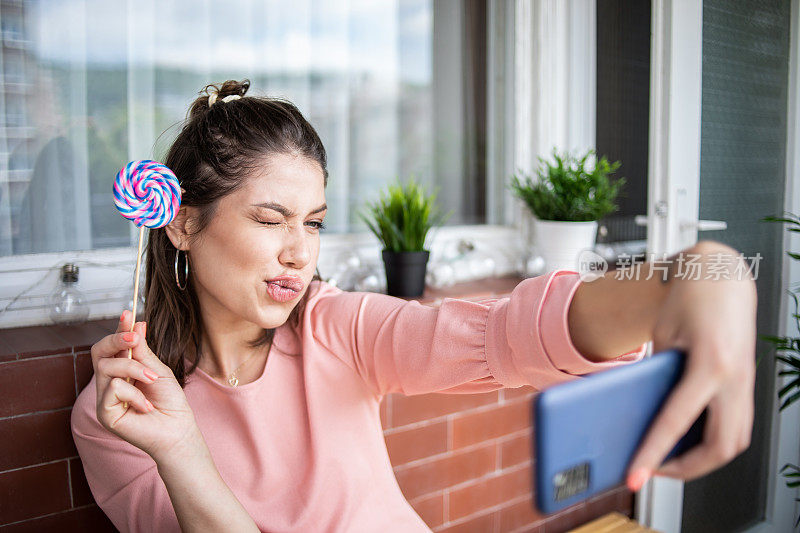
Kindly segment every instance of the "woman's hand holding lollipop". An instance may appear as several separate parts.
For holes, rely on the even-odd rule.
[[[97,385],[97,418],[107,429],[156,458],[160,454],[164,454],[182,444],[201,448],[205,445],[183,391],[171,370],[148,347],[145,338],[146,322],[135,323],[141,250],[145,227],[158,229],[170,223],[180,208],[181,189],[176,176],[168,167],[152,160],[129,161],[118,173],[114,182],[113,190],[116,207],[124,217],[134,222],[140,229],[134,288],[133,312],[124,311],[116,333],[105,337],[92,347],[92,356]],[[138,386],[129,382],[136,379]],[[129,408],[129,401],[136,409]],[[123,358],[127,349],[127,359]]]
[[[172,372],[149,348],[145,340],[146,326],[144,322],[133,323],[133,313],[124,311],[116,333],[106,336],[93,346],[91,351],[97,388],[97,417],[101,424],[113,433],[149,454],[157,464],[158,472],[166,487],[182,531],[228,530],[259,532],[256,524],[221,477],[198,426],[183,390]],[[124,355],[131,348],[132,359]]]
[[[132,313],[125,310],[119,323],[116,333],[108,335],[92,346],[91,353],[97,388],[97,418],[105,428],[144,451],[156,460],[169,455],[177,455],[176,450],[191,450],[205,445],[184,392],[170,368],[161,361],[149,348],[145,340],[146,326],[144,322],[136,322],[131,333]],[[125,356],[128,349],[132,349],[132,359]],[[126,379],[132,379],[135,383],[128,383]]]
[[[115,205],[122,216],[132,221],[140,228],[134,282],[133,317],[135,321],[139,289],[139,276],[144,228],[160,228],[170,223],[180,209],[181,197],[181,188],[176,176],[167,166],[152,160],[129,161],[117,174],[113,186],[113,190]],[[133,357],[129,348],[128,358]],[[125,402],[122,407],[127,407]]]

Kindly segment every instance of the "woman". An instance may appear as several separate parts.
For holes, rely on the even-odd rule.
[[[509,297],[475,302],[447,298],[438,309],[381,294],[343,292],[316,277],[320,229],[325,215],[326,155],[317,133],[291,103],[245,95],[249,84],[230,81],[220,87],[210,86],[195,102],[164,163],[176,173],[184,192],[180,212],[166,228],[151,230],[148,244],[145,321],[131,327],[131,312],[122,314],[118,330],[92,346],[94,377],[78,398],[72,414],[73,434],[94,498],[122,531],[430,531],[399,491],[386,451],[379,416],[379,403],[386,393],[420,394],[430,392],[475,393],[528,384],[540,389],[591,372],[640,360],[651,338],[654,350],[680,346],[689,352],[686,373],[652,427],[631,466],[630,486],[636,491],[647,476],[657,474],[691,480],[721,466],[748,447],[752,425],[756,294],[754,280],[668,280],[603,278],[583,284],[575,271],[559,270],[521,282]],[[662,466],[661,461],[707,404],[710,410],[704,443]],[[713,253],[736,251],[713,241],[691,247],[707,266]]]

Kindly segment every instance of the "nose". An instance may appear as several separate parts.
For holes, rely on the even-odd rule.
[[[307,232],[302,226],[300,227],[293,227],[286,235],[285,242],[279,257],[280,262],[286,265],[297,269],[301,269],[307,265],[311,259],[311,246],[310,239],[314,237]]]

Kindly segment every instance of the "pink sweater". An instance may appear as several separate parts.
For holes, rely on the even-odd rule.
[[[389,392],[411,395],[439,392],[470,394],[530,384],[538,390],[589,373],[642,359],[647,343],[608,362],[594,363],[584,358],[572,345],[567,326],[567,309],[580,280],[576,271],[556,270],[520,282],[509,296],[476,302],[446,297],[438,308],[377,293],[347,292],[321,281],[313,281],[299,333],[285,324],[277,329],[264,374],[255,381],[230,389],[198,369],[187,381],[185,392],[220,474],[261,530],[273,532],[431,531],[405,499],[396,481],[386,448],[379,416],[380,399]],[[104,429],[96,419],[96,385],[93,377],[75,402],[70,423],[91,491],[98,505],[121,531],[149,532],[180,531],[169,496],[150,456]],[[300,358],[286,355],[301,352]]]

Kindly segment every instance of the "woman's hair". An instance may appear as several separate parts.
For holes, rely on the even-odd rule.
[[[249,80],[237,81],[229,80],[219,86],[214,84],[206,86],[191,106],[181,130],[169,149],[164,162],[175,174],[183,190],[181,206],[194,206],[199,212],[193,228],[195,234],[201,233],[212,219],[219,200],[241,187],[256,169],[263,168],[269,157],[278,154],[302,155],[321,164],[326,187],[328,176],[325,150],[317,133],[294,105],[287,100],[245,95],[250,85]],[[200,346],[202,322],[199,304],[191,270],[184,291],[176,287],[175,262],[176,250],[163,227],[150,230],[147,246],[144,317],[148,325],[146,334],[148,345],[161,360],[171,368],[181,387],[185,386],[185,378],[195,370],[201,357]],[[287,320],[297,327],[309,295],[308,289]],[[271,346],[275,329],[266,329],[259,338],[251,340],[251,347]],[[194,354],[194,363],[187,372],[184,367],[186,354]],[[222,100],[231,94],[240,97]],[[318,270],[312,279],[321,279]]]

